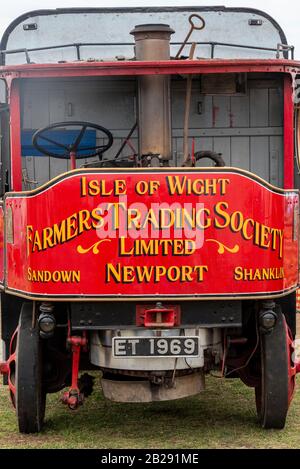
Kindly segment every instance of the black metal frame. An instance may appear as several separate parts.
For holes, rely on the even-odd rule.
[[[82,60],[80,52],[80,47],[89,47],[96,46],[94,47],[121,46],[130,46],[134,47],[134,43],[72,43],[68,44],[64,44],[52,46],[46,46],[34,48],[26,48],[7,50],[0,50],[0,53],[2,57],[9,54],[24,53],[26,60],[27,64],[33,63],[31,62],[29,53],[37,51],[50,50],[62,49],[71,47],[75,47],[76,49],[77,60]],[[282,53],[284,58],[290,58],[285,56],[287,52],[288,56],[291,51],[291,60],[294,60],[294,46],[286,44],[278,44],[276,48],[270,48],[258,46],[245,45],[228,43],[219,42],[213,41],[208,42],[196,42],[197,45],[210,45],[211,49],[211,59],[215,59],[215,50],[216,46],[230,47],[254,50],[267,51],[271,51],[276,52],[276,58],[279,59],[280,57],[280,53]],[[181,42],[171,42],[170,45],[181,45]],[[191,45],[193,42],[187,42],[186,45]]]
[[[122,305],[108,301],[100,303],[89,302],[85,303],[70,302],[70,316],[72,329],[77,330],[108,330],[133,329],[142,329],[142,326],[137,326],[136,313],[136,308],[137,302],[124,302]],[[182,302],[174,302],[181,308],[180,321],[180,328],[195,328],[199,327],[218,328],[238,328],[242,327],[242,302],[238,300],[233,301],[222,301],[218,302],[212,301],[206,301],[199,303],[198,301]],[[175,303],[165,301],[164,306]],[[152,306],[155,307],[155,302]]]

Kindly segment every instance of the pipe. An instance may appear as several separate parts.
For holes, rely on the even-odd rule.
[[[183,144],[183,154],[184,152],[183,161],[184,159],[183,165],[184,163],[185,165],[188,160],[189,156],[189,128],[190,108],[192,92],[192,85],[193,75],[188,75],[187,80],[186,92],[185,107],[184,121]],[[193,43],[190,50],[189,59],[192,60],[194,55],[196,45],[197,44]]]
[[[171,131],[170,76],[156,75],[154,76],[143,76],[139,78],[138,103],[139,148],[140,156],[156,155],[162,160],[168,160],[172,158]],[[170,60],[170,37],[174,32],[168,25],[162,24],[137,25],[130,34],[134,35],[136,60],[141,61],[151,61]]]

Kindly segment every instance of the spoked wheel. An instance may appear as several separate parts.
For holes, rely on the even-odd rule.
[[[16,392],[16,408],[19,430],[22,433],[36,433],[40,431],[43,424],[45,412],[46,395],[42,385],[42,351],[41,342],[37,326],[32,328],[32,303],[24,303],[21,312],[19,322],[16,353],[16,374],[15,378]]]
[[[268,333],[260,331],[261,369],[261,381],[259,386],[255,388],[257,414],[262,427],[266,429],[280,429],[284,428],[289,405],[292,398],[295,382],[295,367],[292,361],[292,343],[290,340],[290,333],[284,316],[279,307],[276,307],[277,321],[272,331]]]

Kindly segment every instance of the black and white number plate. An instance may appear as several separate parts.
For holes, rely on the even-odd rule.
[[[113,337],[113,356],[117,358],[122,358],[133,357],[137,358],[154,357],[199,357],[199,337],[192,337],[180,336],[178,337]]]

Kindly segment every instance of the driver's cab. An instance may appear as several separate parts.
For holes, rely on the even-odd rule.
[[[41,185],[56,176],[72,169],[87,166],[99,166],[103,159],[114,159],[126,135],[133,126],[136,118],[134,110],[135,94],[135,82],[131,80],[121,80],[107,79],[103,77],[95,79],[82,78],[43,80],[26,80],[21,88],[21,92],[23,96],[21,108],[22,133],[21,137],[22,151],[23,185],[24,189],[32,189]],[[137,132],[131,136],[131,145],[137,145]],[[129,152],[133,152],[129,147]]]
[[[126,167],[143,165],[140,158],[138,106],[138,78],[129,76],[118,77],[94,77],[39,79],[28,79],[23,81],[21,87],[21,129],[23,184],[25,190],[37,188],[54,177],[71,169],[70,150],[80,135],[76,156],[76,167],[93,166],[117,166]],[[226,165],[248,170],[277,186],[283,186],[283,75],[272,73],[243,73],[239,74],[223,74],[193,75],[189,122],[189,150],[212,152],[220,155]],[[186,77],[177,74],[170,77],[172,156],[166,164],[172,166],[181,166],[183,162],[184,119],[186,98]],[[196,166],[211,166],[217,164],[209,159],[202,159],[196,162]],[[83,129],[85,122],[93,124]],[[32,138],[39,131],[37,138]]]

